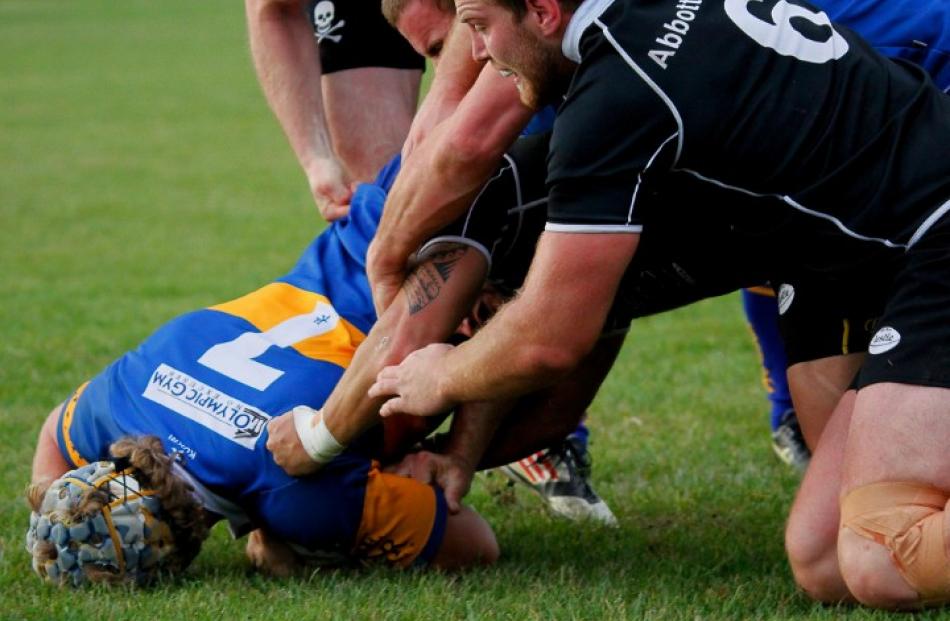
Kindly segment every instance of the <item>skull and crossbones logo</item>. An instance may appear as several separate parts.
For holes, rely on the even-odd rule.
[[[316,30],[315,35],[319,43],[325,39],[329,39],[337,44],[341,41],[342,34],[332,34],[341,28],[345,25],[345,20],[341,20],[335,24],[333,23],[335,15],[335,7],[332,1],[328,0],[322,0],[315,5],[313,12],[313,17]]]

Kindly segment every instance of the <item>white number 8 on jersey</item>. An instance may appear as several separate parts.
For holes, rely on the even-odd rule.
[[[820,64],[843,57],[849,50],[849,44],[832,26],[827,14],[800,6],[791,4],[785,0],[778,0],[771,12],[772,23],[766,22],[749,12],[749,5],[753,2],[761,2],[765,0],[725,0],[724,8],[727,15],[741,30],[759,44],[774,50],[781,55],[793,57],[806,62]],[[806,37],[791,25],[792,18],[803,18],[817,26],[825,26],[831,29],[831,35],[826,41],[816,41]]]

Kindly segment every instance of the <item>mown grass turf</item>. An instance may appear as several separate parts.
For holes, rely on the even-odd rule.
[[[621,518],[619,530],[575,526],[549,518],[532,495],[507,488],[499,477],[479,479],[469,500],[494,524],[505,555],[497,567],[454,577],[422,572],[318,571],[297,580],[269,580],[249,573],[239,544],[218,528],[185,579],[145,591],[95,588],[77,592],[47,588],[32,575],[22,545],[28,512],[18,496],[26,485],[35,437],[44,415],[76,386],[173,315],[247,292],[285,271],[321,225],[292,155],[264,102],[251,69],[240,3],[221,0],[146,2],[2,0],[0,7],[0,258],[3,300],[0,304],[0,443],[5,468],[0,469],[0,618],[97,619],[536,619],[612,619],[883,618],[885,613],[816,607],[796,592],[784,561],[781,527],[797,481],[769,452],[765,411],[753,346],[734,296],[637,323],[618,364],[591,411],[596,488]]]

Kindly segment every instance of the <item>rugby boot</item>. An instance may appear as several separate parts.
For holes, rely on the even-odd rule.
[[[799,424],[794,409],[789,409],[783,414],[778,426],[772,433],[772,448],[781,461],[803,473],[808,465],[811,455],[810,451],[806,444]]]
[[[537,493],[554,514],[576,521],[591,520],[614,527],[618,522],[609,507],[593,490],[590,483],[591,457],[583,443],[569,436],[562,443],[501,467],[501,471],[511,480],[524,485]]]

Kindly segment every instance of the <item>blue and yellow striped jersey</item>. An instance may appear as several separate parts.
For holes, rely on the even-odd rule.
[[[74,466],[109,457],[108,447],[126,435],[156,435],[168,451],[178,453],[180,467],[207,492],[236,504],[256,526],[262,526],[286,540],[311,550],[384,558],[395,564],[407,564],[419,557],[430,558],[439,545],[446,515],[441,494],[433,488],[379,472],[370,455],[371,437],[349,449],[314,476],[296,479],[283,472],[266,449],[266,422],[302,403],[319,408],[333,389],[376,318],[365,270],[366,251],[378,224],[388,186],[399,161],[383,170],[376,184],[361,185],[355,192],[349,215],[331,225],[311,242],[290,273],[248,295],[174,318],[78,390],[62,409],[58,434],[60,449]]]

